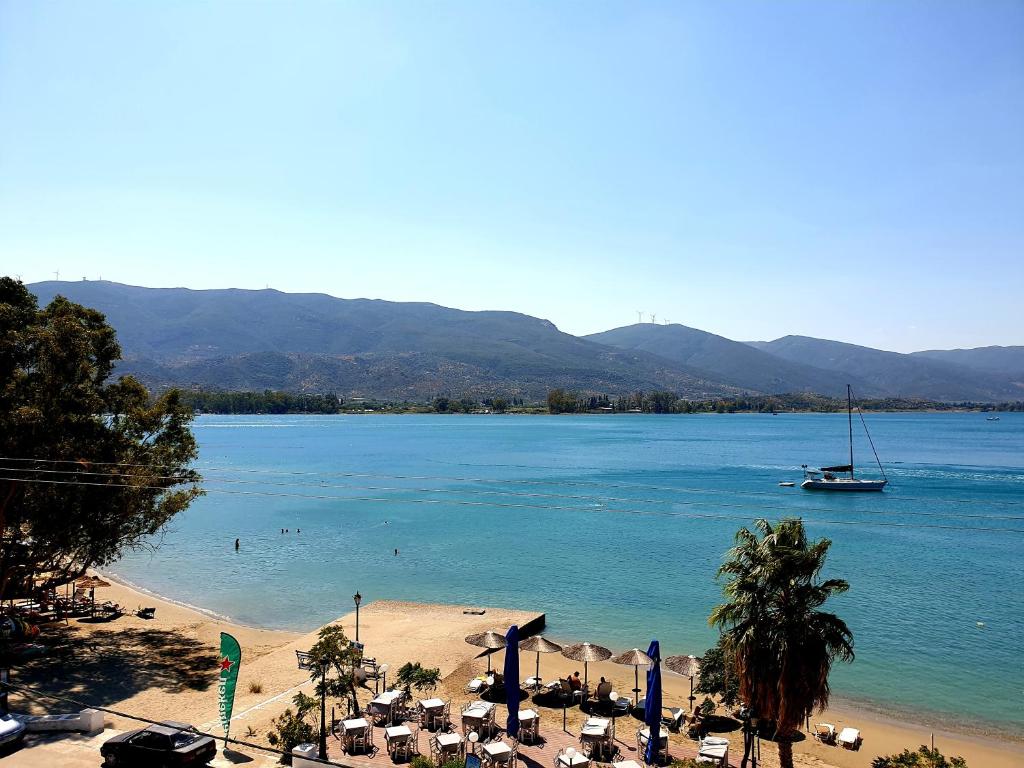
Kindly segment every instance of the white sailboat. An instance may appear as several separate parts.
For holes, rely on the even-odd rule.
[[[887,479],[876,452],[875,457],[883,478],[879,480],[864,479],[855,477],[852,432],[852,393],[848,384],[849,464],[812,469],[803,464],[805,478],[800,487],[809,490],[842,491],[860,492],[869,491],[882,491],[887,484]],[[874,447],[861,413],[861,419],[873,451]],[[842,477],[838,475],[848,473],[848,477]]]

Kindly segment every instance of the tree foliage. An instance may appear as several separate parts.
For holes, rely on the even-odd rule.
[[[413,688],[421,691],[434,689],[438,685],[441,676],[439,668],[425,668],[418,662],[408,662],[399,669],[396,676],[396,681],[399,686],[403,687],[408,691]]]
[[[293,698],[293,704],[296,708],[294,713],[291,708],[286,708],[282,714],[271,721],[272,729],[268,734],[267,738],[270,744],[286,754],[282,757],[282,762],[291,763],[291,751],[298,745],[313,742],[316,732],[314,726],[306,719],[310,713],[314,712],[317,706],[317,701],[300,692]]]
[[[853,636],[846,624],[834,614],[819,610],[832,595],[847,591],[849,584],[841,579],[819,579],[831,542],[827,539],[809,542],[801,520],[788,517],[774,526],[762,518],[755,523],[760,535],[742,527],[736,536],[737,545],[731,549],[718,575],[727,579],[723,589],[728,602],[714,608],[708,621],[723,632],[726,650],[732,654],[740,682],[740,694],[757,716],[775,721],[779,740],[780,763],[785,768],[792,768],[792,734],[814,710],[826,707],[830,692],[828,677],[834,659],[853,661]]]
[[[724,637],[720,637],[718,643],[707,650],[701,660],[700,674],[694,691],[719,697],[723,704],[730,707],[739,699],[739,680],[735,665],[734,655],[726,649]]]
[[[967,768],[967,764],[963,757],[955,756],[947,760],[938,749],[931,749],[925,745],[921,745],[918,750],[913,752],[908,749],[897,755],[884,756],[876,757],[872,762],[872,768]]]
[[[38,588],[46,588],[83,574],[88,567],[110,564],[127,549],[149,545],[151,538],[200,494],[198,473],[188,467],[198,453],[190,427],[191,411],[182,405],[177,391],[169,391],[154,402],[141,384],[129,377],[109,381],[120,352],[115,333],[101,313],[70,302],[59,295],[43,310],[21,282],[4,276],[0,280],[0,536],[0,599],[29,590],[31,577],[44,576]]]

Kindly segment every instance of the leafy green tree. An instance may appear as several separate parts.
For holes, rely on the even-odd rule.
[[[45,589],[82,575],[88,568],[112,563],[126,550],[151,545],[152,537],[199,495],[200,475],[189,467],[198,454],[190,426],[192,411],[180,402],[178,391],[169,391],[153,402],[145,388],[131,376],[109,381],[120,352],[114,332],[101,313],[57,297],[43,310],[21,282],[4,276],[0,280],[0,458],[0,600],[22,590],[34,573],[48,577],[38,587]]]
[[[291,751],[300,744],[311,743],[315,735],[315,728],[306,718],[317,708],[317,700],[300,692],[293,699],[293,704],[296,708],[295,713],[289,707],[279,716],[271,721],[273,730],[269,732],[267,737],[270,744],[283,752],[282,761],[291,765]]]
[[[734,662],[734,655],[724,647],[724,638],[720,637],[718,642],[714,647],[707,649],[701,660],[700,674],[695,688],[697,692],[719,697],[725,706],[731,706],[739,699],[739,681]]]
[[[439,668],[425,668],[418,662],[407,662],[397,671],[396,680],[398,685],[405,688],[408,693],[413,688],[421,691],[434,689],[439,682],[441,677]]]
[[[793,767],[792,735],[815,708],[822,709],[829,703],[829,673],[834,659],[853,661],[853,636],[846,624],[834,614],[819,610],[832,595],[844,592],[850,587],[844,579],[819,580],[831,542],[827,538],[809,543],[801,519],[787,517],[774,527],[765,519],[755,521],[760,535],[742,527],[718,574],[727,579],[723,589],[728,602],[715,607],[708,620],[723,632],[727,650],[731,650],[740,683],[740,693],[756,716],[775,721],[781,768]]]
[[[908,749],[897,755],[875,757],[872,763],[872,768],[967,768],[967,764],[964,758],[957,756],[946,759],[938,749],[932,749],[922,744],[917,751],[912,752]]]
[[[310,648],[309,655],[310,677],[315,683],[315,691],[320,703],[319,756],[324,759],[327,755],[326,698],[339,698],[351,695],[354,709],[358,710],[353,671],[361,659],[361,653],[351,645],[341,625],[327,625],[319,631],[317,642]]]

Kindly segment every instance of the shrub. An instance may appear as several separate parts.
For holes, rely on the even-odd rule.
[[[440,766],[440,768],[465,768],[466,763],[464,759],[450,759]]]
[[[419,690],[434,689],[440,680],[440,668],[423,668],[419,662],[407,662],[398,671],[396,677],[396,684],[406,689],[415,688]]]
[[[703,717],[707,717],[715,713],[716,707],[715,702],[709,697],[705,697],[698,709]]]
[[[897,755],[875,757],[872,763],[872,768],[967,768],[967,763],[962,757],[956,756],[947,760],[938,749],[931,749],[923,744],[917,751],[912,752],[908,749]]]
[[[409,764],[410,768],[435,768],[431,760],[421,755],[417,755],[412,757]]]
[[[300,710],[295,713],[288,707],[279,717],[271,721],[273,729],[268,735],[268,740],[270,744],[285,753],[282,757],[282,762],[291,765],[291,750],[299,744],[315,742],[316,732],[312,725],[305,720],[305,715],[308,710]]]
[[[705,768],[695,760],[691,758],[677,758],[672,760],[669,768]]]
[[[249,693],[254,694],[261,694],[263,690],[262,684],[257,681],[249,681],[248,687]]]

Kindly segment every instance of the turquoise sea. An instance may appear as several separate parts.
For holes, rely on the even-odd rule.
[[[1020,734],[1024,724],[1024,413],[1010,413],[993,422],[976,413],[940,414],[869,414],[868,423],[892,486],[883,494],[822,494],[777,486],[780,480],[800,481],[800,467],[846,461],[846,414],[655,416],[202,416],[195,422],[208,494],[177,519],[154,552],[136,552],[110,568],[112,574],[171,598],[255,625],[308,630],[349,611],[357,589],[367,601],[386,598],[530,608],[547,612],[550,636],[595,641],[619,649],[644,646],[656,636],[666,653],[701,653],[716,640],[705,619],[722,594],[714,576],[737,528],[760,516],[802,515],[812,535],[833,540],[826,576],[847,577],[853,588],[831,605],[855,631],[857,660],[834,670],[833,689],[838,698],[939,723],[950,720]],[[878,474],[859,426],[856,456],[865,476]]]

